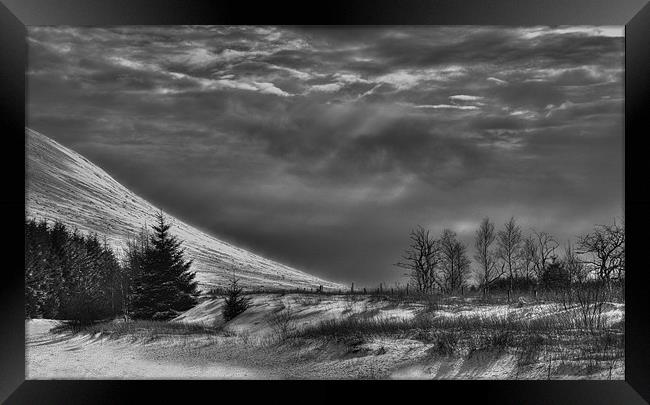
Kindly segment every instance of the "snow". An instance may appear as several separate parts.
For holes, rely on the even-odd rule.
[[[119,252],[123,249],[128,238],[137,235],[143,226],[152,224],[159,209],[121,185],[107,173],[84,157],[35,131],[26,128],[27,161],[26,178],[26,213],[28,218],[52,220],[59,220],[84,233],[93,232],[106,237],[108,243]],[[347,288],[340,284],[328,281],[265,258],[220,240],[197,229],[166,213],[172,224],[172,232],[184,241],[187,255],[194,260],[192,268],[201,287],[207,289],[217,286],[223,286],[233,270],[240,277],[242,285],[249,288],[316,288],[322,285],[324,289]]]
[[[536,304],[519,306],[512,306],[507,304],[495,305],[465,305],[443,306],[437,314],[443,317],[454,318],[461,317],[476,318],[474,317],[504,319],[509,318],[513,320],[530,320],[541,319],[547,317],[556,317],[572,313],[570,318],[580,314],[580,306],[577,304],[568,304],[566,310],[563,304],[559,303],[540,303]],[[619,303],[603,303],[602,309],[602,320],[605,326],[610,327],[614,324],[624,320],[624,312],[625,304]]]
[[[512,355],[505,355],[494,352],[489,352],[463,358],[458,356],[442,357],[435,361],[422,364],[417,364],[398,369],[391,374],[391,379],[470,379],[474,380],[479,379],[486,379],[490,380],[499,379],[509,379],[512,375],[516,367],[516,358]]]
[[[226,325],[234,333],[246,333],[252,336],[261,336],[273,333],[272,319],[273,315],[289,308],[293,315],[295,328],[302,328],[315,325],[324,321],[340,319],[354,315],[359,315],[379,319],[411,319],[424,309],[424,305],[416,303],[410,304],[398,303],[366,296],[299,294],[254,294],[250,303],[250,308]],[[441,305],[435,316],[446,318],[467,317],[496,318],[518,320],[530,320],[557,316],[566,312],[561,304],[553,303],[543,303],[518,307],[505,304],[495,305],[467,304]],[[208,299],[174,319],[175,322],[198,323],[212,326],[224,324],[221,314],[224,299]],[[602,317],[605,327],[624,320],[625,304],[617,303],[604,303]],[[577,306],[572,306],[569,311],[578,311]]]
[[[233,333],[240,334],[245,333],[250,336],[267,337],[274,334],[273,315],[287,310],[291,312],[293,320],[291,325],[295,328],[304,328],[308,326],[313,326],[325,321],[340,319],[350,316],[361,314],[370,317],[387,319],[394,318],[408,319],[413,317],[424,307],[417,304],[396,304],[392,305],[385,301],[373,299],[367,296],[296,294],[254,294],[250,302],[250,307],[244,312],[228,323],[227,329]],[[213,326],[222,325],[224,321],[221,314],[223,306],[223,298],[206,300],[174,319],[174,322],[197,323]]]
[[[130,337],[109,339],[105,336],[55,334],[49,331],[60,321],[44,320],[27,320],[26,374],[28,379],[63,378],[77,379],[96,378],[123,379],[142,378],[323,379],[547,379],[547,364],[542,360],[521,366],[515,354],[507,350],[482,349],[469,353],[441,354],[432,349],[434,343],[394,336],[374,336],[327,339],[321,338],[280,340],[273,322],[274,315],[289,310],[292,314],[292,328],[302,328],[332,319],[344,319],[351,316],[382,318],[411,318],[426,308],[423,304],[401,303],[369,296],[298,294],[253,294],[250,309],[225,324],[221,314],[224,299],[205,299],[198,305],[176,318],[173,322],[196,323],[223,327],[219,334],[183,336],[165,335],[152,340]],[[459,303],[452,306],[442,305],[436,316],[508,316],[529,320],[563,310],[561,305],[544,303],[520,307],[501,305],[481,305],[474,303]],[[609,379],[608,370],[585,371],[585,360],[569,360],[553,363],[553,379]],[[603,307],[604,317],[613,323],[624,318],[624,304],[606,303]],[[612,365],[612,378],[621,379],[624,375],[624,360],[619,358]]]
[[[113,341],[95,336],[77,336],[55,335],[48,332],[51,327],[55,326],[60,322],[49,320],[31,320],[26,322],[27,345],[26,350],[26,379],[170,379],[232,379],[271,378],[254,370],[225,362],[221,363],[213,362],[208,365],[174,362],[157,355],[160,351],[166,351],[170,355],[184,348],[184,342],[179,339],[156,342],[149,344],[131,342],[125,339]]]

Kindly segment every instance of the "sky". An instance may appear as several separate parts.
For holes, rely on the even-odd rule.
[[[130,189],[175,216],[222,239],[328,280],[371,286],[405,281],[404,270],[394,266],[408,243],[409,231],[420,224],[438,235],[445,227],[455,231],[473,255],[473,235],[481,219],[487,216],[499,227],[513,215],[526,234],[533,229],[550,232],[561,243],[623,215],[623,77],[624,55],[623,27],[506,27],[454,26],[306,27],[202,26],[28,27],[28,126],[89,158]]]

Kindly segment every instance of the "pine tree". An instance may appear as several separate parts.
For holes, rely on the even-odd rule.
[[[25,298],[26,302],[25,313],[26,317],[42,317],[56,319],[63,319],[78,323],[88,323],[114,315],[122,308],[122,303],[113,301],[113,291],[112,280],[121,270],[115,255],[105,242],[103,246],[96,235],[83,236],[77,231],[70,232],[63,223],[57,222],[51,227],[44,221],[25,220]]]
[[[113,254],[106,245],[102,246],[96,234],[85,237],[75,231],[72,235],[66,252],[70,269],[69,276],[66,282],[67,286],[67,294],[62,303],[62,316],[66,319],[78,323],[88,323],[114,315],[115,313],[110,293],[111,289],[110,280],[115,270],[119,265]]]
[[[133,311],[138,312],[136,305],[141,306],[143,290],[145,283],[143,278],[145,269],[144,263],[147,256],[147,252],[151,249],[150,238],[147,228],[143,227],[140,233],[133,238],[128,240],[124,263],[124,275],[122,279],[122,286],[125,296],[125,316],[133,316]]]
[[[104,270],[102,274],[102,279],[101,283],[107,303],[107,307],[110,307],[110,311],[113,316],[115,316],[124,308],[125,296],[122,286],[124,272],[117,259],[115,253],[111,250],[105,236],[102,247],[102,267]]]
[[[192,261],[184,261],[184,251],[181,247],[181,242],[169,232],[171,225],[167,223],[161,211],[157,216],[157,223],[152,226],[153,233],[141,257],[137,258],[138,262],[138,267],[133,275],[132,286],[133,295],[131,300],[132,316],[136,318],[151,319],[169,319],[179,312],[193,307],[197,302],[197,284],[194,280],[195,274],[190,271]]]
[[[56,319],[61,319],[63,315],[62,305],[69,293],[68,288],[71,266],[69,262],[69,255],[66,253],[69,251],[70,239],[67,227],[63,223],[56,221],[53,225],[49,232],[50,248],[50,255],[48,265],[48,269],[51,274],[53,282],[51,286],[53,292],[48,303],[49,311],[49,315],[44,316],[49,317]]]
[[[229,321],[244,311],[250,306],[250,299],[244,295],[243,288],[238,283],[239,281],[233,273],[233,274],[228,287],[226,291],[226,295],[222,312],[225,322]]]
[[[42,221],[38,223],[34,219],[26,220],[25,225],[25,316],[31,318],[37,318],[48,312],[46,307],[51,290],[52,278],[51,278],[48,265],[50,253],[50,243],[48,230],[46,221]]]

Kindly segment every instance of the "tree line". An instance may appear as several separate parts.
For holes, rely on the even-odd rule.
[[[101,241],[96,234],[83,235],[58,221],[50,225],[44,220],[25,219],[25,316],[31,318],[62,319],[80,323],[85,323],[122,315],[137,319],[169,319],[197,304],[198,284],[194,281],[195,273],[190,271],[192,262],[185,260],[181,242],[170,233],[170,226],[160,211],[151,230],[143,228],[140,234],[130,239],[124,252],[119,258],[105,240]]]
[[[486,217],[481,222],[474,236],[473,257],[475,264],[473,268],[468,246],[459,240],[455,232],[445,228],[437,238],[428,230],[419,225],[409,233],[410,242],[397,266],[406,270],[411,282],[418,292],[430,293],[437,291],[444,293],[454,293],[469,285],[472,274],[486,296],[491,289],[508,290],[535,288],[555,289],[576,283],[597,282],[608,288],[614,283],[623,283],[625,275],[625,241],[624,224],[615,222],[610,225],[596,225],[592,231],[578,236],[574,245],[570,241],[560,249],[560,245],[550,233],[533,230],[526,236],[513,216],[499,229]]]

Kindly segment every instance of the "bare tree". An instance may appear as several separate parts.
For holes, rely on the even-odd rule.
[[[568,273],[570,277],[571,282],[582,283],[587,277],[587,272],[584,263],[580,259],[577,251],[573,247],[570,241],[568,241],[564,248],[564,267]]]
[[[535,264],[538,260],[537,256],[537,249],[535,241],[530,235],[523,240],[522,248],[521,267],[522,272],[528,283],[530,283],[531,279],[531,274],[533,274],[535,268]]]
[[[624,278],[625,258],[625,236],[623,224],[618,225],[615,221],[613,225],[597,225],[592,232],[579,237],[578,242],[579,253],[587,257],[584,262],[593,269],[597,277],[609,287],[611,282],[615,280],[621,280]]]
[[[521,258],[522,240],[521,228],[517,225],[513,216],[504,225],[504,229],[497,232],[497,256],[503,263],[508,273],[509,283],[509,289],[513,291],[513,282],[515,275],[518,271],[519,266],[519,262]]]
[[[549,234],[545,232],[538,232],[533,229],[534,240],[536,247],[536,252],[534,266],[538,281],[542,276],[547,266],[556,258],[555,251],[559,245],[557,241]]]
[[[396,264],[396,266],[409,270],[409,274],[419,292],[430,293],[434,290],[436,285],[441,288],[441,284],[437,277],[437,271],[441,261],[440,248],[440,243],[431,236],[429,231],[420,226],[410,232],[410,237],[411,243],[402,256],[402,261]]]
[[[476,233],[475,240],[475,244],[476,252],[474,257],[479,265],[478,275],[486,294],[489,294],[489,290],[490,284],[499,279],[504,273],[504,266],[498,268],[496,255],[491,247],[496,237],[493,225],[486,216],[482,221]]]
[[[446,228],[442,233],[440,240],[440,246],[442,261],[441,266],[443,281],[446,291],[451,292],[458,291],[467,279],[470,268],[470,261],[467,255],[467,248],[465,244],[457,239],[456,233]]]

